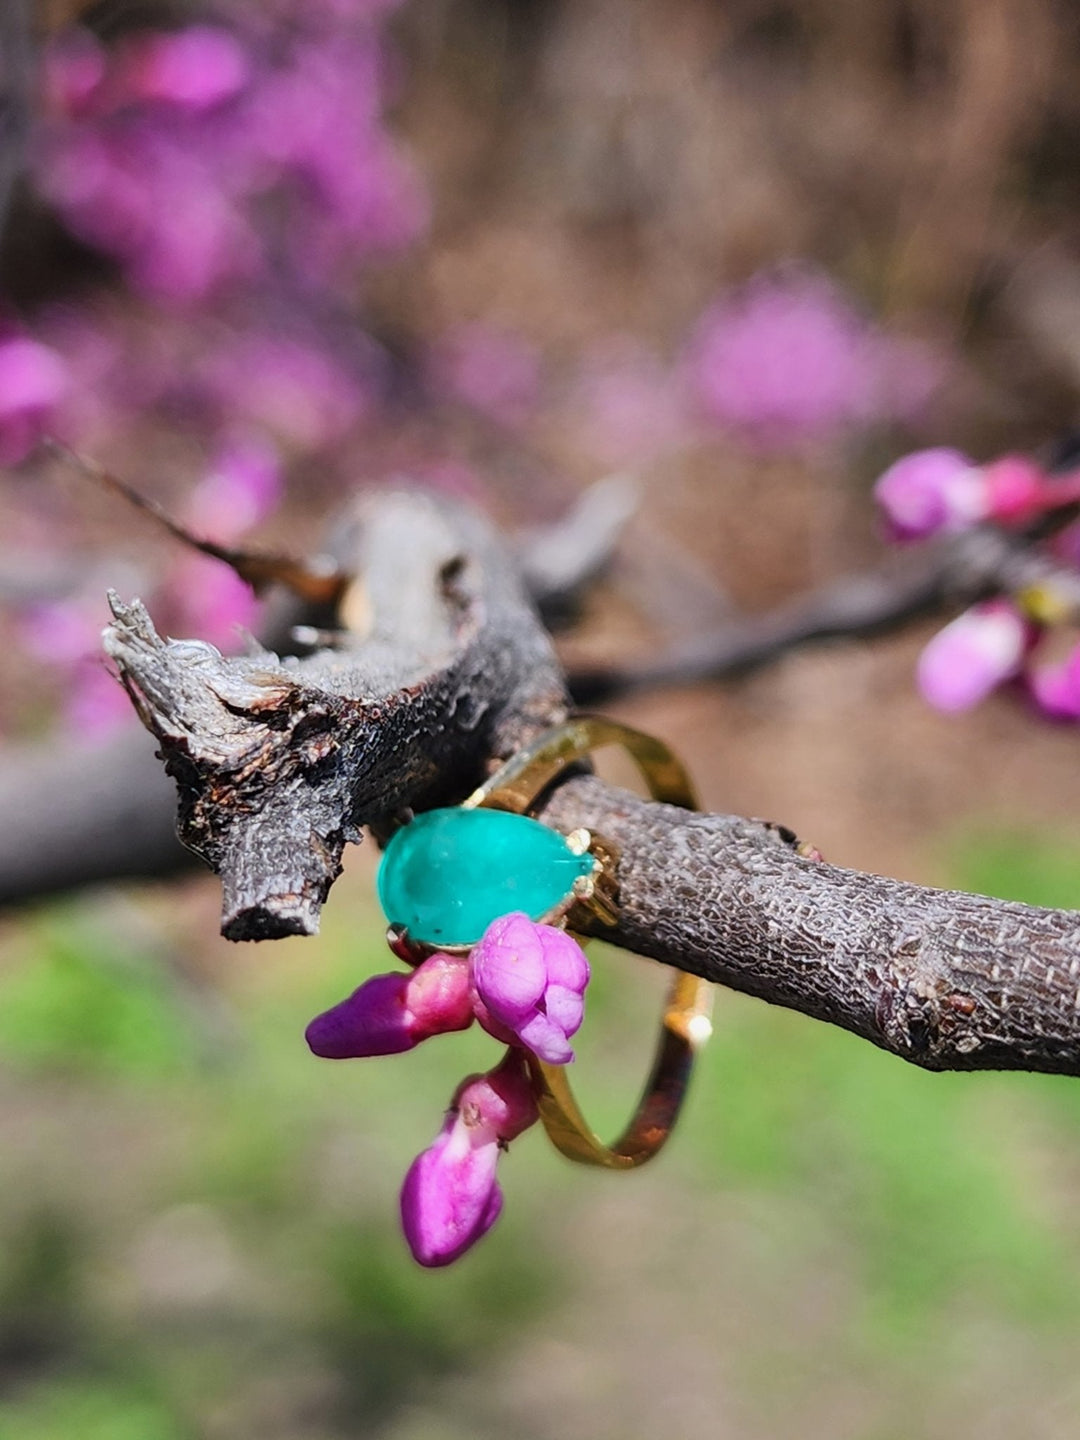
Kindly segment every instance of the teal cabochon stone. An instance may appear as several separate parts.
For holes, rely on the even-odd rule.
[[[575,854],[559,833],[526,816],[489,809],[444,808],[423,812],[394,834],[386,848],[377,876],[378,897],[388,921],[406,928],[411,939],[431,945],[469,945],[478,941],[492,920],[513,911],[523,911],[535,920],[549,912],[571,893],[575,880],[592,872],[593,856]]]

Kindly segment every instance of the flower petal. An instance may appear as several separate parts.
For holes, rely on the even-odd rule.
[[[552,1064],[567,1064],[574,1060],[574,1052],[567,1042],[565,1033],[555,1022],[542,1012],[537,1012],[518,1032],[521,1041],[542,1060]]]
[[[515,912],[493,922],[472,951],[470,959],[472,978],[477,993],[494,1018],[516,1028],[538,1004],[547,982],[547,967],[536,925],[523,913]]]

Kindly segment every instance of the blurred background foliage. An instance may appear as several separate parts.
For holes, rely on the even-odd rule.
[[[878,556],[867,486],[884,463],[915,443],[957,443],[978,455],[1045,444],[1075,421],[1080,380],[1080,29],[1073,7],[1048,0],[787,0],[418,0],[222,6],[109,2],[42,7],[52,83],[2,253],[7,336],[30,337],[63,371],[34,370],[52,426],[221,538],[310,541],[349,485],[405,468],[521,527],[559,514],[581,486],[613,467],[633,470],[643,498],[619,559],[564,648],[571,661],[654,647],[734,605],[757,609]],[[365,846],[333,893],[320,939],[238,949],[219,942],[213,879],[82,897],[6,917],[0,929],[0,1437],[4,1440],[473,1440],[479,1436],[606,1440],[652,1435],[815,1440],[1072,1440],[1080,1423],[1080,1090],[1048,1077],[925,1075],[829,1027],[727,995],[677,1141],[654,1168],[622,1179],[570,1168],[531,1137],[505,1162],[506,1213],[489,1239],[449,1272],[419,1272],[395,1230],[396,1190],[462,1074],[490,1063],[490,1047],[470,1032],[379,1063],[317,1064],[302,1044],[304,1022],[386,963]],[[1072,728],[1045,729],[1005,696],[955,723],[927,711],[910,680],[923,632],[874,645],[832,645],[720,690],[700,687],[626,701],[620,712],[683,750],[711,807],[782,819],[839,863],[1046,904],[1080,906],[1080,787]],[[0,720],[5,742],[86,743],[129,718],[95,655],[106,583],[149,595],[163,626],[222,639],[259,618],[243,596],[30,453],[0,491]],[[614,1128],[639,1083],[662,980],[653,967],[598,950],[579,1068],[589,1111]],[[210,104],[143,50],[102,89],[100,61],[155,26],[224,25],[249,68]],[[322,75],[332,96],[321,132],[304,118]],[[235,221],[265,249],[238,272]]]

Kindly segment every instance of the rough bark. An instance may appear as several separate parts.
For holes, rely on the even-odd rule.
[[[619,923],[613,932],[593,921],[590,931],[638,953],[843,1027],[918,1065],[931,1069],[1020,1069],[1080,1074],[1080,912],[1057,911],[910,884],[840,868],[799,854],[792,834],[780,827],[728,816],[696,814],[643,801],[586,776],[569,780],[552,795],[540,817],[564,832],[584,825],[619,847]]]
[[[460,798],[482,778],[487,764],[509,756],[540,728],[566,714],[566,693],[554,653],[516,574],[486,523],[464,507],[446,505],[421,492],[398,491],[363,499],[335,531],[335,558],[355,579],[342,605],[348,623],[339,645],[300,659],[263,652],[232,660],[202,642],[161,640],[142,605],[113,602],[115,620],[104,643],[180,790],[179,836],[223,878],[223,934],[235,940],[313,933],[346,843],[360,841],[360,826],[383,827],[405,808]]]

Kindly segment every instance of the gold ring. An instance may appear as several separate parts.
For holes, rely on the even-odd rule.
[[[622,1134],[608,1146],[596,1135],[585,1120],[567,1080],[567,1068],[530,1057],[530,1067],[542,1122],[555,1147],[573,1161],[615,1169],[630,1169],[643,1164],[661,1149],[671,1132],[684,1099],[696,1051],[711,1033],[711,985],[697,977],[676,971],[667,996],[654,1063],[636,1111]],[[654,800],[696,810],[697,801],[689,776],[676,756],[661,741],[605,717],[581,715],[548,730],[512,758],[464,802],[467,807],[484,806],[526,814],[539,795],[566,768],[604,746],[616,744],[632,756]],[[617,863],[610,847],[597,837],[610,867]]]

